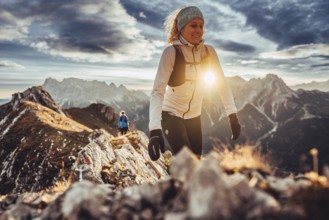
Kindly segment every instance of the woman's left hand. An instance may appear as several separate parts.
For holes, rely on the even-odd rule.
[[[232,138],[230,139],[235,140],[239,137],[241,131],[241,127],[236,113],[234,113],[229,115],[229,121],[232,133]]]

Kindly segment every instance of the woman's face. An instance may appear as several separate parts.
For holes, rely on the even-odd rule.
[[[193,45],[200,43],[202,39],[204,31],[204,23],[202,19],[197,18],[192,20],[182,28],[181,33],[181,34],[184,38],[185,39],[192,44],[195,44]]]

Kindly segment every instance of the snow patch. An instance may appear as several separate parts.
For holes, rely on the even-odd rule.
[[[304,112],[304,114],[301,118],[301,120],[311,119],[312,118],[316,118],[316,116],[312,114],[309,113],[307,109],[307,107],[305,104],[302,109]]]
[[[0,125],[1,127],[4,123],[5,124],[6,121],[8,117],[8,115],[0,121]]]
[[[7,177],[10,177],[12,173],[13,164],[15,160],[13,158],[16,152],[19,148],[17,148],[7,157],[9,158],[4,160],[4,165],[2,171],[0,175],[1,177],[6,171],[7,173]]]
[[[10,123],[1,135],[0,134],[0,139],[2,139],[6,133],[10,130],[11,127],[15,125],[16,121],[26,112],[26,109],[24,109],[17,117],[13,119],[11,125]]]

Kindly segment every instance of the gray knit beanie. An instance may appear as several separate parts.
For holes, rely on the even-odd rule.
[[[188,23],[192,20],[198,18],[204,20],[203,14],[202,13],[199,8],[198,8],[195,6],[184,7],[178,14],[177,19],[177,27],[178,31],[182,31],[180,30]]]

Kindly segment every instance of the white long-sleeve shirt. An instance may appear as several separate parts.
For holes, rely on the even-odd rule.
[[[176,116],[186,119],[194,118],[201,115],[203,95],[206,86],[203,79],[205,72],[201,65],[193,64],[188,63],[198,63],[206,54],[206,49],[203,42],[196,46],[187,42],[184,38],[180,37],[180,40],[174,41],[172,45],[167,47],[163,52],[159,64],[151,95],[150,104],[150,113],[149,130],[161,129],[161,115],[162,111],[167,111]],[[227,115],[237,112],[232,93],[230,88],[227,83],[215,49],[211,45],[206,45],[209,52],[209,55],[211,71],[215,74],[216,84]],[[179,46],[184,56],[186,62],[185,69],[185,83],[179,86],[171,87],[168,84],[175,62],[176,51],[173,45],[180,45]]]

